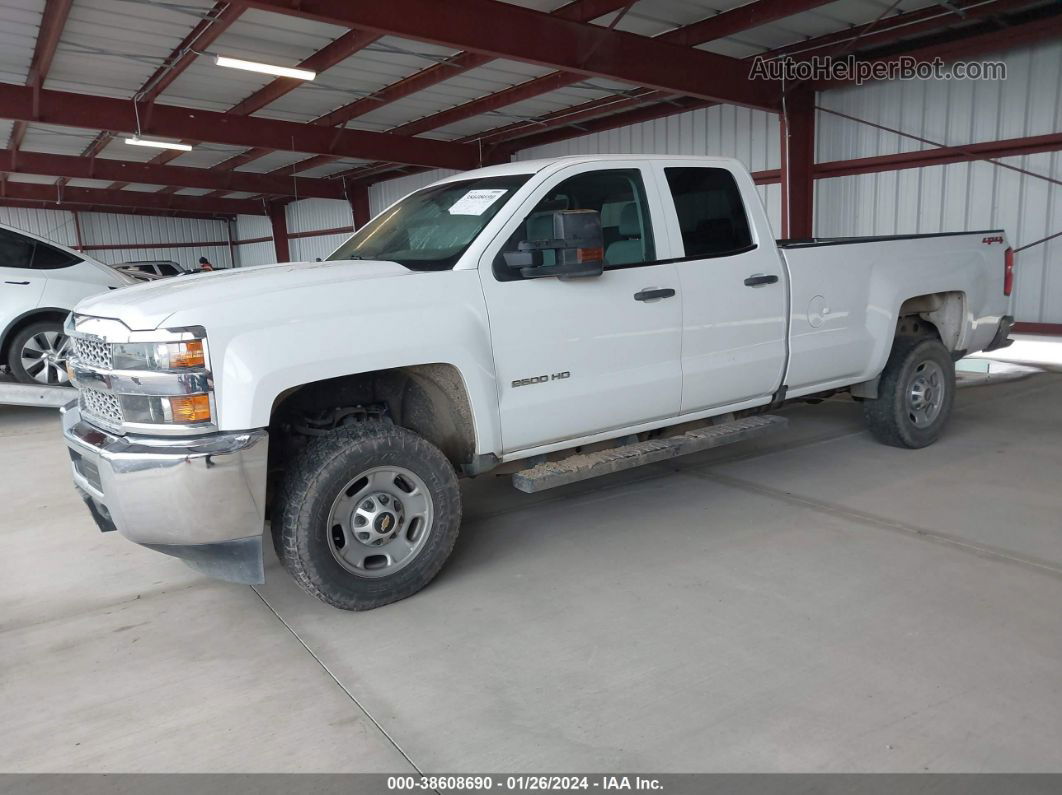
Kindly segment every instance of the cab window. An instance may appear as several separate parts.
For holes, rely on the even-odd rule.
[[[604,244],[605,269],[650,263],[655,260],[652,226],[641,175],[637,169],[617,169],[582,173],[564,180],[549,190],[506,242],[493,264],[494,274],[501,281],[518,280],[523,278],[518,271],[507,266],[503,253],[517,251],[520,242],[552,237],[552,212],[559,210],[595,210],[600,214]],[[555,265],[555,251],[543,251],[543,266]]]
[[[664,169],[677,214],[686,258],[725,256],[748,250],[752,247],[752,237],[739,189],[730,171],[720,168],[690,167],[670,167]]]

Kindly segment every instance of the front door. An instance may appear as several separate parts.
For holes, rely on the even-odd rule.
[[[678,412],[681,392],[680,336],[681,310],[675,265],[655,263],[658,238],[653,222],[663,214],[659,198],[643,164],[634,161],[628,166],[610,161],[608,170],[586,164],[561,171],[537,190],[504,229],[479,270],[487,303],[498,384],[504,452],[512,452],[672,416]],[[561,280],[555,277],[525,278],[504,263],[503,251],[515,251],[519,241],[547,238],[550,213],[560,209],[591,209],[600,212],[605,240],[605,270],[601,276]]]

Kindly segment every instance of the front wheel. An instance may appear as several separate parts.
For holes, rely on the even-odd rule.
[[[954,363],[948,351],[938,339],[923,337],[898,337],[879,381],[878,398],[864,401],[864,416],[870,430],[878,441],[896,447],[921,448],[933,443],[939,438],[951,414],[955,390],[955,376]]]
[[[16,380],[22,383],[36,385],[65,386],[70,384],[66,367],[68,354],[69,338],[64,334],[62,321],[39,321],[29,325],[14,335],[7,356],[9,369]]]
[[[281,485],[273,526],[274,543],[279,559],[303,589],[332,606],[350,610],[369,610],[411,596],[429,583],[443,566],[457,539],[461,516],[460,494],[454,468],[439,449],[407,429],[383,423],[371,422],[313,440],[294,460]]]

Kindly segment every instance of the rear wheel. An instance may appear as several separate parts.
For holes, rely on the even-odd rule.
[[[25,384],[60,386],[65,386],[70,383],[66,368],[68,354],[69,338],[63,333],[63,325],[61,321],[39,321],[29,325],[14,335],[7,356],[8,366],[16,380]]]
[[[898,337],[879,382],[878,398],[864,401],[864,416],[873,435],[882,443],[904,448],[921,448],[933,443],[939,438],[951,414],[955,390],[954,364],[948,351],[938,339],[926,337]]]
[[[354,428],[337,431],[312,441],[294,460],[281,486],[273,523],[274,546],[281,561],[303,589],[330,605],[349,610],[367,610],[411,596],[429,583],[442,567],[456,542],[461,516],[460,494],[454,469],[439,449],[407,429],[379,422],[368,422]]]

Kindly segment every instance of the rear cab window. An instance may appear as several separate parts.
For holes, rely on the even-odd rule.
[[[729,169],[714,167],[665,167],[663,171],[673,201],[686,259],[696,259],[726,256],[742,253],[755,248],[747,214],[737,183]]]

